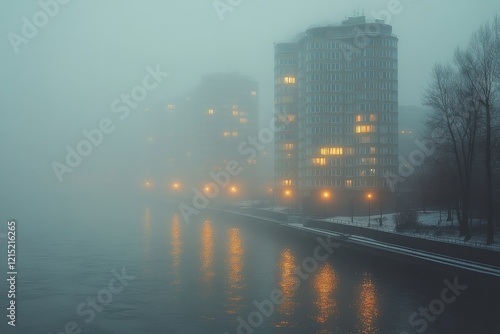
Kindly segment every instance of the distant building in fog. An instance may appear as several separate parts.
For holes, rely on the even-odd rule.
[[[180,99],[166,107],[175,111],[183,120],[178,119],[170,125],[173,133],[181,132],[177,138],[179,143],[174,143],[189,155],[189,165],[180,165],[172,168],[182,175],[179,179],[185,179],[185,183],[189,183],[189,187],[196,187],[203,191],[214,182],[212,175],[226,170],[228,161],[236,161],[243,172],[231,177],[230,184],[220,191],[234,192],[233,196],[253,193],[252,185],[255,184],[256,159],[249,159],[249,155],[242,155],[238,148],[250,136],[255,136],[258,132],[259,96],[259,84],[252,78],[234,73],[218,73],[209,75],[203,77],[200,84],[191,93],[187,98]],[[208,193],[215,189],[207,189]],[[183,124],[177,128],[176,124]]]
[[[238,153],[238,146],[249,136],[255,136],[258,129],[258,83],[251,78],[235,74],[214,74],[203,77],[195,97],[197,108],[195,112],[198,123],[199,134],[198,158],[199,156],[201,170],[208,172],[224,169],[228,160],[235,160],[241,162],[243,156]],[[245,161],[254,165],[256,161]]]
[[[388,172],[397,173],[398,161],[398,80],[397,37],[392,34],[392,27],[379,20],[370,23],[362,16],[344,20],[342,24],[310,28],[298,41],[275,44],[275,106],[277,130],[275,134],[275,199],[284,204],[314,207],[323,201],[331,208],[345,208],[352,205],[353,198],[362,199],[369,193],[380,200],[389,189],[385,176]]]

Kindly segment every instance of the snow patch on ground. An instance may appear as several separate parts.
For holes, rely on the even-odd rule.
[[[382,225],[380,225],[380,214],[376,214],[369,216],[355,216],[352,224],[351,217],[339,216],[322,219],[320,220],[367,228],[417,237],[451,243],[461,244],[470,246],[490,249],[500,251],[500,243],[497,243],[500,237],[497,232],[495,236],[497,242],[491,245],[486,245],[485,221],[474,220],[472,224],[472,236],[470,240],[466,242],[463,241],[463,237],[458,237],[458,221],[454,213],[451,221],[446,221],[447,215],[446,211],[430,211],[424,213],[419,210],[419,222],[422,226],[417,230],[410,230],[403,232],[396,232],[395,229],[394,217],[396,213],[382,214]]]
[[[420,227],[418,230],[410,230],[402,232],[396,232],[395,229],[394,217],[397,213],[382,214],[382,226],[379,222],[381,216],[375,212],[370,216],[355,216],[352,223],[350,216],[339,216],[324,218],[312,218],[314,219],[378,230],[393,233],[397,233],[413,237],[439,241],[495,250],[500,252],[500,234],[497,228],[494,238],[495,238],[495,243],[491,245],[486,245],[486,221],[477,219],[473,219],[471,231],[471,239],[466,242],[459,235],[458,222],[455,211],[452,214],[451,221],[447,221],[448,212],[445,210],[440,211],[425,211],[427,212],[418,211]],[[291,215],[301,215],[297,213],[290,213],[290,209],[286,207],[268,207],[262,209],[275,212],[288,213]],[[256,204],[248,202],[244,204],[249,207]]]

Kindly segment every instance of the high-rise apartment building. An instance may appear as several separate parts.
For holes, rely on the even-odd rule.
[[[336,204],[329,207],[346,208],[355,199],[376,197],[380,200],[389,193],[388,173],[397,173],[398,157],[398,72],[397,37],[392,34],[392,27],[379,20],[370,23],[362,16],[347,19],[340,24],[310,28],[294,42],[275,44],[275,110],[276,114],[275,151],[275,196],[282,204],[299,205],[314,207],[314,203],[330,200]]]

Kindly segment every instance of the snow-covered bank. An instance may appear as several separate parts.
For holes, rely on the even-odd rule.
[[[476,247],[486,248],[500,251],[500,243],[498,243],[498,233],[496,234],[497,242],[491,245],[486,245],[486,234],[485,230],[486,222],[481,222],[475,219],[472,224],[471,239],[466,242],[458,234],[458,222],[456,216],[452,216],[452,221],[446,221],[447,215],[446,211],[441,211],[441,217],[439,211],[428,211],[425,213],[418,211],[420,228],[412,229],[402,232],[395,232],[394,216],[398,213],[382,214],[382,225],[380,225],[380,214],[375,213],[369,217],[367,216],[355,216],[352,224],[351,217],[339,216],[322,219],[321,220],[374,229],[389,232],[398,233],[415,237],[441,241],[450,243],[461,244]]]
[[[414,237],[482,248],[491,249],[500,252],[500,235],[497,228],[495,235],[495,243],[491,245],[486,245],[486,223],[484,220],[474,219],[471,226],[471,239],[465,242],[459,235],[458,220],[454,211],[452,214],[452,221],[447,221],[447,211],[434,211],[418,212],[419,228],[396,233],[396,227],[394,217],[398,213],[390,213],[382,214],[382,225],[380,225],[380,213],[374,211],[371,216],[338,216],[323,218],[313,218],[318,220],[366,228],[405,235]],[[286,214],[290,209],[283,207],[269,207],[264,210]]]

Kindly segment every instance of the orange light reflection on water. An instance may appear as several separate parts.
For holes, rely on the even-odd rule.
[[[243,278],[243,266],[244,268],[243,259],[244,251],[240,235],[240,230],[236,228],[231,228],[228,232],[229,241],[227,253],[228,277],[228,287],[227,294],[229,302],[228,305],[227,313],[232,314],[236,314],[243,307],[242,302],[243,298],[241,295],[241,291],[244,287]]]
[[[181,229],[179,216],[175,215],[172,219],[171,226],[171,243],[170,241],[171,246],[172,268],[174,283],[176,285],[180,284],[180,276],[179,269],[181,260],[180,257],[182,252]]]
[[[204,285],[204,291],[206,294],[210,292],[210,284],[215,274],[213,270],[214,255],[214,251],[213,230],[211,221],[207,220],[203,223],[201,238],[201,279]]]
[[[335,310],[336,302],[332,295],[337,287],[337,279],[334,271],[330,264],[324,264],[319,270],[317,274],[314,279],[314,288],[316,292],[316,299],[314,303],[317,308],[318,312],[314,318],[319,324],[323,324],[327,322],[330,317],[334,314]]]
[[[283,294],[283,302],[277,309],[280,314],[284,316],[274,327],[291,327],[291,317],[294,313],[296,304],[293,299],[297,285],[297,279],[294,274],[295,262],[295,258],[289,248],[285,248],[281,253],[280,270],[280,279],[279,283],[280,289]]]
[[[374,321],[379,317],[379,311],[377,305],[377,292],[374,283],[370,277],[366,277],[363,281],[361,285],[360,293],[359,298],[359,310],[361,326],[361,333],[366,334],[374,334],[379,331],[374,327]]]

